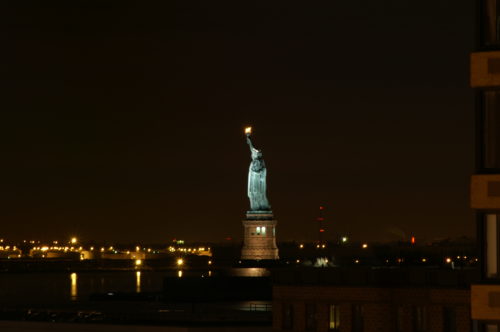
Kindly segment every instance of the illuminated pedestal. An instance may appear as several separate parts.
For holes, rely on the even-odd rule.
[[[242,221],[244,229],[244,242],[241,257],[242,260],[279,260],[278,249],[276,245],[275,231],[277,222],[274,217],[271,211],[249,211],[247,214],[247,218]]]

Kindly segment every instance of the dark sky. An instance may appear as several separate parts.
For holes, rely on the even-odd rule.
[[[474,21],[473,4],[469,1],[441,0],[371,0],[310,2],[272,1],[82,1],[4,1],[0,6],[0,77],[2,96],[0,100],[0,204],[1,236],[16,239],[32,238],[53,239],[76,235],[85,240],[168,242],[173,238],[218,241],[228,236],[241,240],[241,221],[247,208],[246,179],[250,155],[243,136],[244,125],[254,125],[256,147],[262,148],[268,169],[268,195],[278,221],[278,240],[314,240],[318,205],[325,204],[329,238],[346,233],[359,240],[396,240],[405,234],[427,239],[474,235],[473,218],[468,206],[468,180],[473,168],[473,94],[468,85],[468,56],[473,48]]]

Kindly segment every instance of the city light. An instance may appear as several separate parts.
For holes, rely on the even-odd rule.
[[[245,130],[245,134],[251,134],[252,132],[252,127],[248,126],[250,127],[246,127]]]
[[[70,242],[72,243],[70,244],[76,244],[78,241],[76,237],[72,237]]]
[[[144,260],[148,258],[161,258],[160,255],[168,254],[173,262],[172,267],[176,270],[186,270],[201,263],[206,267],[212,268],[214,264],[212,255],[205,252],[211,249],[206,246],[188,245],[181,247],[165,246],[161,248],[147,246],[141,247],[133,245],[127,246],[119,245],[115,248],[109,244],[101,246],[80,246],[80,241],[76,246],[64,241],[58,241],[63,245],[59,246],[53,245],[54,241],[48,241],[28,240],[34,244],[28,246],[28,252],[24,253],[24,248],[6,244],[9,242],[0,243],[0,251],[5,259],[15,259],[25,257],[37,258],[43,260],[53,260],[57,259],[72,260],[103,260],[115,259],[119,260],[128,259],[132,268],[137,272],[149,267]],[[474,265],[479,260],[467,251],[456,253],[451,252],[438,258],[431,257],[427,258],[428,254],[414,257],[408,257],[404,255],[389,258],[388,256],[382,257],[380,263],[384,265],[397,264],[421,265],[436,264],[440,261],[442,266],[454,267],[454,264]],[[290,257],[288,264],[308,264],[307,260],[299,255],[306,247],[310,249],[316,246],[318,254],[326,251],[326,248],[331,248],[327,242],[318,242],[312,243],[294,243],[299,251],[295,257]],[[378,249],[377,244],[365,242],[356,242],[355,246],[359,246],[366,255],[370,251]],[[349,262],[361,265],[361,259],[364,265],[369,263],[360,253],[360,258],[351,257]],[[190,259],[191,255],[207,256],[207,258],[199,261]],[[347,236],[339,236],[339,243],[350,241]],[[95,254],[101,249],[101,254]],[[138,248],[140,252],[134,252]],[[328,263],[325,257],[324,262]],[[337,248],[334,244],[333,249]]]

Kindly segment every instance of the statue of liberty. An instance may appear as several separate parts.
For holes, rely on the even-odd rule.
[[[249,198],[251,211],[270,211],[271,209],[270,205],[266,196],[266,173],[267,175],[265,164],[262,156],[262,152],[254,147],[250,138],[252,127],[245,128],[245,133],[247,137],[247,142],[250,148],[252,161],[249,168],[247,193]]]

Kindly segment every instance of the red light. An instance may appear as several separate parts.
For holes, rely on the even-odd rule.
[[[322,206],[320,206],[319,209],[322,210],[325,208]]]
[[[323,229],[318,230],[322,233],[326,230]]]
[[[416,241],[414,236],[412,236],[411,239],[411,244],[415,244]]]
[[[322,217],[318,217],[317,220],[320,221],[324,221],[324,218]]]
[[[227,241],[231,241],[232,239],[232,237],[227,237],[225,238]]]

